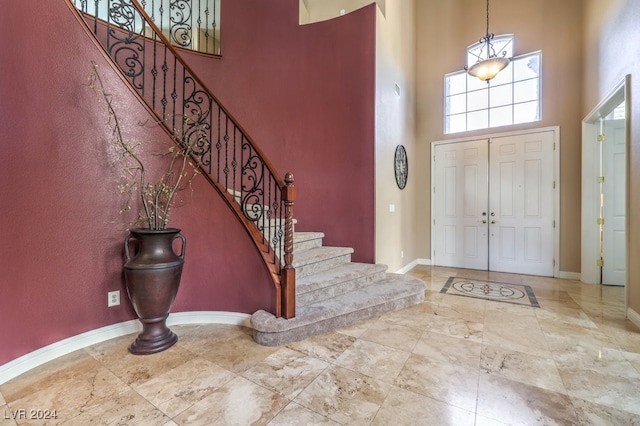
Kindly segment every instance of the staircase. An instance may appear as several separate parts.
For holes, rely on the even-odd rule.
[[[323,233],[294,233],[293,205],[296,198],[293,175],[288,172],[283,179],[256,143],[192,70],[144,8],[146,2],[137,0],[65,0],[79,22],[119,75],[173,141],[178,144],[198,147],[191,156],[203,175],[240,221],[258,250],[269,273],[275,290],[274,312],[258,311],[252,317],[255,341],[265,345],[281,345],[362,321],[384,313],[417,304],[424,300],[424,283],[411,277],[385,273],[386,266],[355,263],[351,262],[352,248],[323,247],[322,243]]]
[[[290,319],[279,318],[268,312],[261,310],[253,314],[251,321],[255,341],[265,346],[278,346],[301,340],[378,316],[388,312],[397,310],[420,303],[424,300],[425,286],[423,282],[415,278],[405,275],[386,273],[386,265],[357,263],[350,261],[353,249],[341,247],[325,247],[322,243],[324,234],[316,232],[295,232],[294,237],[294,261],[293,265],[296,269],[296,316]]]

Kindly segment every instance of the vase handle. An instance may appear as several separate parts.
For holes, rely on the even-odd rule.
[[[130,256],[129,247],[129,243],[131,239],[135,239],[137,237],[135,237],[131,234],[129,234],[125,240],[124,245],[125,254],[125,258],[127,262],[131,260],[133,258]]]
[[[182,242],[181,252],[178,256],[182,259],[184,259],[186,247],[186,239],[183,234],[179,233],[178,233],[175,238],[179,238]]]

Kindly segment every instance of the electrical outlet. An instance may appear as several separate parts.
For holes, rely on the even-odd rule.
[[[401,250],[400,255],[401,259],[404,258],[404,252],[402,251]]]
[[[120,291],[118,290],[119,291],[114,291],[108,292],[108,307],[111,307],[120,305]]]

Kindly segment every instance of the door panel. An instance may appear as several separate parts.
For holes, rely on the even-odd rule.
[[[482,140],[440,145],[435,145],[435,189],[434,198],[435,242],[433,250],[433,264],[474,269],[488,269],[488,247],[487,218],[486,214],[488,190],[487,185],[487,168],[488,158],[487,139]]]
[[[489,208],[491,217],[489,236],[489,270],[496,271],[548,276],[553,276],[553,185],[553,149],[554,137],[553,132],[537,133],[495,138],[490,140],[490,189]]]
[[[603,215],[604,221],[602,239],[603,237],[603,251],[602,284],[624,286],[626,273],[626,244],[625,240],[626,216],[626,145],[624,120],[607,120],[604,127],[605,139],[603,146],[603,173],[604,177],[603,192]]]

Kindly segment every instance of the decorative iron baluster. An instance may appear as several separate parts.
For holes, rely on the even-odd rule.
[[[180,47],[193,48],[192,43],[192,34],[193,28],[189,21],[192,19],[192,9],[190,0],[172,0],[169,5],[170,11],[170,39]]]
[[[145,38],[136,33],[135,28],[135,9],[131,4],[127,4],[125,0],[113,0],[109,3],[108,18],[108,22],[116,25],[108,28],[108,53],[121,68],[136,89],[142,90],[144,86],[144,65],[143,61],[145,46]]]

